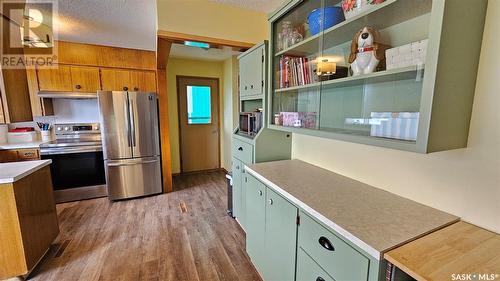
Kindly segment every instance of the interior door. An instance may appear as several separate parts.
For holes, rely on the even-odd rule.
[[[160,154],[159,147],[158,117],[157,104],[157,94],[152,94],[136,92],[128,92],[129,100],[129,108],[132,144],[133,157],[148,157],[157,156]]]
[[[180,137],[181,172],[188,172],[208,170],[220,168],[219,133],[219,115],[218,110],[219,90],[218,79],[197,77],[186,77],[178,76],[177,78]]]
[[[105,159],[122,159],[131,158],[132,154],[129,116],[127,92],[117,91],[98,91],[98,99],[100,114],[100,119],[103,141],[103,148]]]

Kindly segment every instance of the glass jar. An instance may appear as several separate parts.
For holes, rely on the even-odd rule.
[[[291,46],[292,45],[291,40],[292,42],[292,36],[293,32],[292,29],[292,25],[291,21],[283,21],[282,26],[281,36],[282,40],[282,49],[285,49]]]

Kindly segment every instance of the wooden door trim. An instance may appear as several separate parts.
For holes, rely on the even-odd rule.
[[[255,45],[255,43],[246,42],[230,40],[219,38],[209,37],[191,34],[182,33],[163,30],[157,30],[157,37],[164,39],[169,40],[175,43],[182,43],[185,41],[191,41],[209,43],[212,47],[219,48],[225,46],[231,47],[235,50],[241,51],[245,51],[249,49]]]
[[[181,138],[182,134],[181,127],[181,114],[180,99],[181,97],[180,92],[179,81],[182,79],[187,79],[210,80],[215,82],[217,86],[217,119],[218,141],[218,152],[217,159],[218,157],[217,166],[216,170],[221,168],[221,145],[220,108],[220,97],[221,99],[220,90],[220,84],[219,78],[213,77],[190,76],[180,75],[176,75],[176,88],[177,94],[178,128],[179,132],[178,136],[179,150],[180,174],[184,174],[182,163],[182,142]]]

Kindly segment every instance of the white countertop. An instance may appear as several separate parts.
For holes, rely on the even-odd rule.
[[[41,141],[37,141],[35,142],[16,143],[6,143],[0,144],[0,150],[21,149],[36,148],[39,148],[40,144],[44,143],[46,143]]]
[[[12,183],[21,179],[31,174],[52,163],[52,160],[37,160],[33,161],[14,162],[4,163],[0,163],[0,184]]]

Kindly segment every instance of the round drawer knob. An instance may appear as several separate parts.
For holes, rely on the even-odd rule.
[[[273,199],[269,199],[268,201],[269,205],[273,205],[274,202]]]
[[[262,196],[263,194],[262,190],[259,190],[258,192],[259,196]]]
[[[81,89],[81,85],[76,85],[75,88],[77,89]]]

